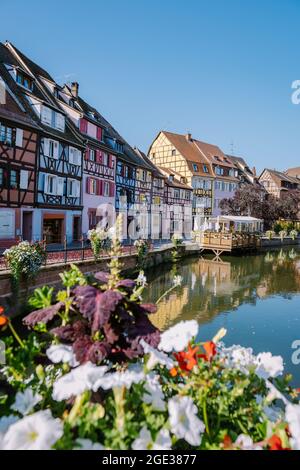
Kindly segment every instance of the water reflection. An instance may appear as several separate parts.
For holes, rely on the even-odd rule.
[[[221,313],[235,310],[245,303],[256,305],[258,299],[265,299],[276,294],[289,299],[292,295],[300,292],[300,250],[291,249],[274,252],[268,252],[264,254],[239,257],[227,257],[220,261],[213,260],[208,258],[185,260],[181,266],[177,268],[177,273],[183,277],[182,287],[165,299],[159,306],[157,314],[152,316],[153,323],[163,330],[180,320],[197,319],[200,324],[205,324]],[[157,272],[152,273],[149,279],[150,283],[147,296],[151,299],[156,299],[166,290],[170,287],[174,273],[168,269],[162,271],[161,267]]]

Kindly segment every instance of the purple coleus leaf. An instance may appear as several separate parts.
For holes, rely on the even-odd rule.
[[[82,364],[89,361],[93,363],[98,364],[102,362],[104,358],[108,356],[111,350],[111,347],[107,342],[93,341],[90,336],[86,335],[76,339],[73,345],[73,350],[77,360]]]
[[[85,335],[87,326],[85,322],[81,320],[77,320],[72,324],[55,328],[49,332],[56,336],[62,341],[73,342],[79,337]]]
[[[103,327],[103,329],[106,339],[109,344],[114,344],[119,338],[119,332],[115,330],[117,329],[110,324],[111,323],[106,323]]]
[[[63,302],[59,302],[55,304],[45,308],[37,310],[33,312],[28,315],[23,319],[23,323],[29,328],[34,326],[39,323],[47,323],[53,319],[55,315],[57,315],[61,308],[62,308],[64,304]]]
[[[142,339],[153,347],[157,347],[159,343],[160,339],[160,331],[154,326],[146,315],[138,315],[135,320],[135,323],[131,325],[128,329],[128,340],[132,343],[137,340],[139,341]]]
[[[99,272],[95,273],[94,277],[99,281],[102,283],[106,284],[108,282],[109,278],[109,273],[101,271],[102,272]]]
[[[92,325],[92,332],[99,330],[109,319],[112,312],[114,312],[118,304],[123,298],[122,293],[112,290],[107,290],[103,292],[92,286],[79,286],[74,290],[75,296],[75,300],[82,315],[90,321]]]
[[[146,303],[144,304],[140,304],[140,308],[144,310],[147,313],[152,314],[157,312],[157,305],[150,303]]]
[[[116,285],[117,288],[122,288],[122,287],[126,289],[132,289],[136,286],[136,282],[130,279],[127,279],[119,281]]]

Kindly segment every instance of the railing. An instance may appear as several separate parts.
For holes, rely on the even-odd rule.
[[[224,251],[232,251],[232,249],[247,248],[254,248],[260,246],[260,236],[254,234],[242,232],[229,233],[219,232],[200,232],[195,233],[195,241],[199,243],[202,248],[220,249]]]
[[[57,247],[52,244],[46,244],[45,240],[41,242],[43,245],[46,252],[46,259],[44,265],[65,264],[82,261],[90,261],[94,260],[94,255],[90,245],[84,238],[75,244],[69,245],[68,246],[66,238],[61,246]],[[137,253],[137,249],[132,245],[122,246],[122,255],[133,255]],[[0,270],[4,270],[8,269],[3,253],[0,253]],[[104,259],[108,259],[109,255],[108,251],[102,250],[99,254],[99,260]],[[154,250],[153,245],[150,245],[150,251]]]

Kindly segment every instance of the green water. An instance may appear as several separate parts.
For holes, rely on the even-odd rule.
[[[294,377],[293,383],[300,387],[300,365],[293,365],[291,358],[293,351],[291,345],[294,340],[300,340],[300,249],[288,249],[256,255],[247,255],[240,257],[223,257],[221,262],[213,261],[211,257],[184,259],[175,269],[169,266],[160,267],[148,274],[149,285],[145,299],[153,301],[170,287],[174,273],[183,276],[182,286],[168,296],[159,306],[158,313],[152,316],[153,322],[163,330],[183,320],[196,319],[200,325],[199,340],[211,339],[221,326],[228,330],[225,340],[226,345],[237,344],[253,348],[255,352],[269,351],[283,356],[285,363],[285,370],[292,373]]]

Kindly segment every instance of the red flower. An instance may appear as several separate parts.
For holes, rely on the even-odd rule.
[[[206,361],[211,361],[212,359],[216,354],[216,344],[212,341],[206,341],[202,346],[205,352],[204,354],[200,354],[199,357],[204,359]]]
[[[183,351],[176,353],[174,353],[174,356],[177,361],[179,365],[179,369],[183,372],[190,372],[197,363],[197,352],[199,351],[199,347],[197,346],[193,348],[192,348],[190,344],[188,345],[188,349],[187,351]],[[177,368],[173,367],[170,371],[171,376],[176,376],[179,372]]]
[[[6,326],[8,323],[8,318],[2,314],[1,313],[0,320],[0,328]]]
[[[230,436],[229,435],[225,435],[223,441],[223,447],[226,451],[227,448],[227,450],[232,448],[232,440]]]
[[[4,307],[0,306],[0,316],[3,315],[4,311]]]
[[[268,440],[269,451],[270,450],[278,450],[291,450],[288,448],[284,448],[282,445],[282,441],[280,437],[275,434]]]

